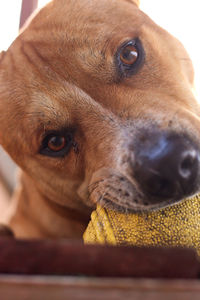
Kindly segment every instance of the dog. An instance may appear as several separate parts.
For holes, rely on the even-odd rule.
[[[90,214],[97,204],[124,212],[154,210],[171,205],[200,191],[200,107],[194,96],[193,89],[193,69],[191,61],[183,46],[179,41],[157,25],[139,9],[139,2],[135,0],[54,0],[38,12],[26,26],[7,51],[0,54],[0,143],[22,170],[19,185],[14,195],[8,214],[7,224],[17,238],[81,238],[90,218]]]

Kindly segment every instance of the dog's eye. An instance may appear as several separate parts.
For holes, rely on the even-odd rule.
[[[138,49],[133,45],[126,45],[122,50],[120,54],[120,58],[121,62],[125,63],[123,64],[131,65],[135,63],[138,57]]]
[[[61,151],[66,145],[66,138],[62,136],[53,136],[49,138],[48,143],[48,147],[51,151],[56,152]]]
[[[60,157],[66,155],[69,151],[73,143],[73,139],[72,134],[67,134],[51,133],[44,138],[42,142],[42,145],[39,152],[44,155],[55,157]]]
[[[139,39],[135,39],[133,40],[132,40],[122,44],[118,50],[116,54],[116,61],[118,72],[121,78],[122,77],[128,77],[136,73],[142,65],[143,64],[145,55],[144,50],[141,43]]]

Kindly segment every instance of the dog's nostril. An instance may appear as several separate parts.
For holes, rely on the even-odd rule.
[[[197,153],[194,149],[193,151],[187,151],[187,152],[183,154],[183,159],[180,164],[179,171],[180,175],[185,178],[187,178],[192,175],[191,174],[196,165],[197,161]]]

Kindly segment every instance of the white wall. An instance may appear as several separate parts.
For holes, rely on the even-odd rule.
[[[18,34],[19,22],[21,6],[21,0],[0,0],[0,51],[2,50],[6,50]]]
[[[196,78],[196,88],[200,103],[200,38],[199,40],[200,32],[200,0],[141,0],[141,9],[147,13],[155,22],[161,26],[166,29],[180,40],[183,44],[190,55],[192,59],[195,68]]]

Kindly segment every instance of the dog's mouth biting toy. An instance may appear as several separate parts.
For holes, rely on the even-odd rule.
[[[121,213],[98,206],[96,210],[92,212],[91,220],[83,236],[84,242],[92,244],[96,243],[101,244],[121,245],[144,246],[163,246],[192,247],[196,249],[200,256],[200,194],[168,207],[159,210],[139,213]]]

